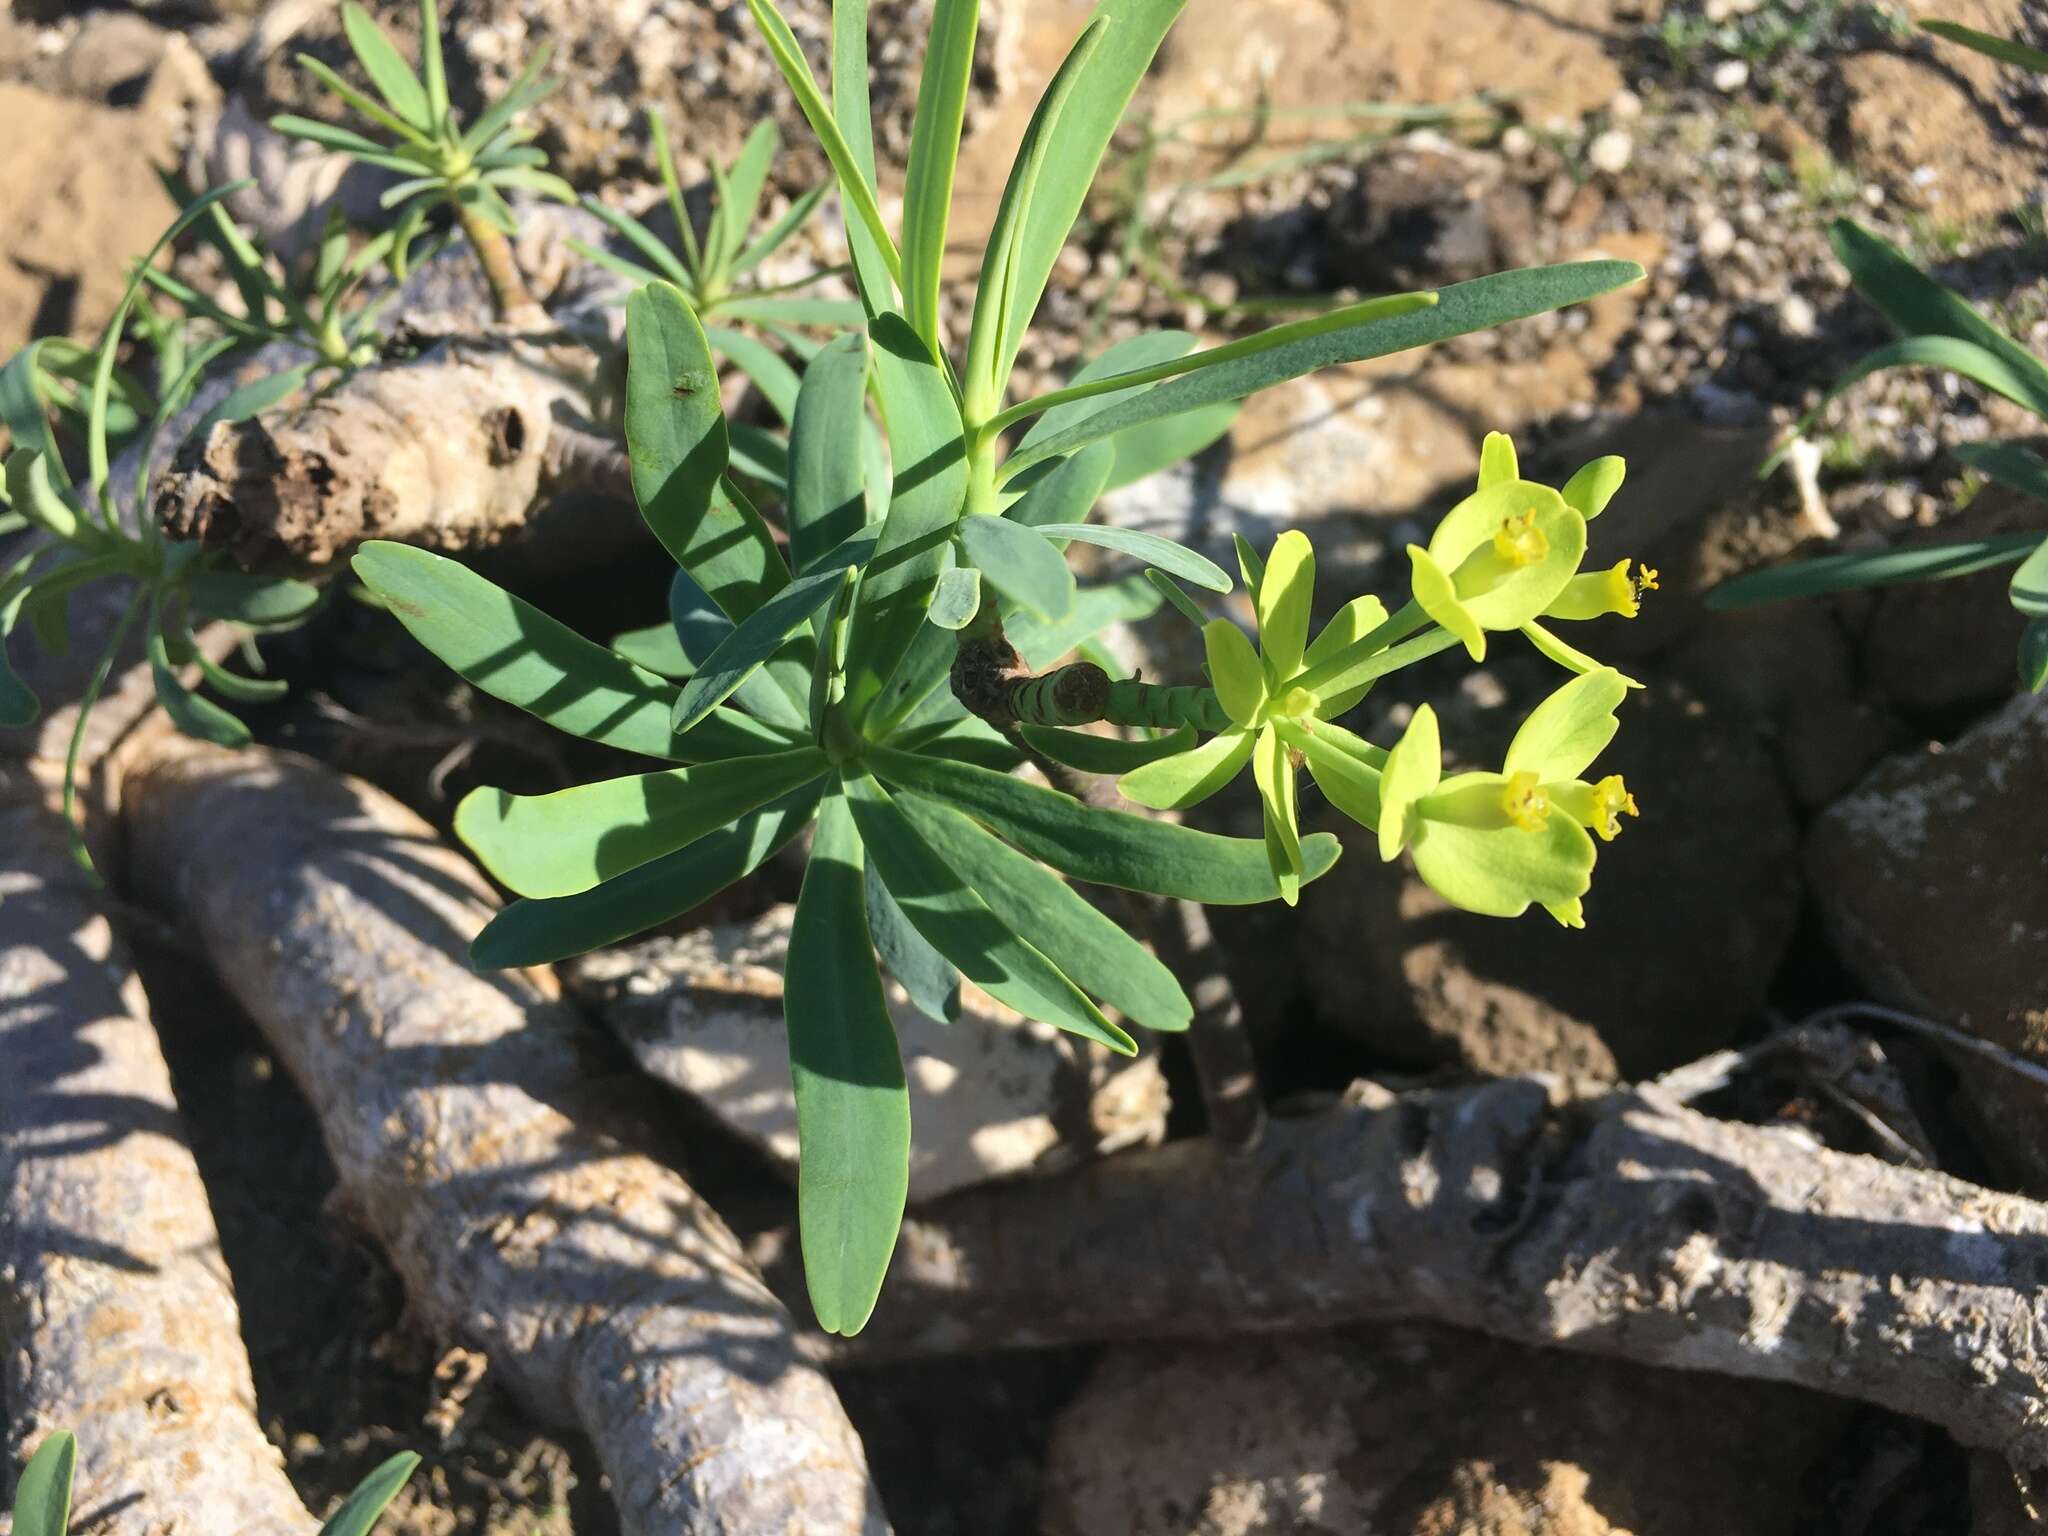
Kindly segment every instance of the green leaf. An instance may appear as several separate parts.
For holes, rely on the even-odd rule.
[[[540,795],[522,796],[491,788],[477,788],[457,806],[455,830],[499,882],[523,897],[570,896],[692,843],[822,776],[828,763],[822,748],[806,747],[607,780]]]
[[[447,86],[438,12],[435,0],[421,0],[422,35],[421,50],[421,74],[427,100],[431,125],[437,133],[446,133],[450,127],[451,105]]]
[[[880,211],[874,191],[871,147],[867,165],[863,166],[817,86],[795,36],[771,0],[748,0],[748,5],[777,64],[833,168],[843,196],[877,251],[891,281],[900,288],[903,283],[903,265]],[[835,96],[842,85],[838,68],[838,29],[835,18]],[[863,294],[873,303],[887,297],[881,294]]]
[[[1513,826],[1483,830],[1425,817],[1419,821],[1409,845],[1418,875],[1437,893],[1460,908],[1484,915],[1512,918],[1523,914],[1531,903],[1560,904],[1579,898],[1588,887],[1596,853],[1588,832],[1566,816],[1551,814],[1540,827],[1527,830]],[[1454,792],[1455,780],[1446,782],[1445,793]]]
[[[774,349],[747,334],[720,327],[711,327],[704,332],[712,348],[739,368],[759,390],[783,423],[791,422],[800,387],[800,377]]]
[[[804,676],[804,645],[793,645],[770,661],[760,674],[747,678],[734,695],[736,701],[762,722],[806,736],[815,734],[806,709],[811,683]],[[672,672],[657,667],[664,675],[687,679],[728,638],[734,626],[684,570],[676,571],[669,589],[670,626],[683,654],[683,667]]]
[[[163,632],[153,623],[149,632],[146,650],[156,696],[175,727],[183,734],[234,750],[249,744],[252,738],[245,723],[218,705],[186,689],[172,669]]]
[[[963,120],[973,64],[981,0],[934,0],[904,181],[902,271],[903,311],[906,321],[936,356],[942,353],[939,319],[940,278]]]
[[[1003,923],[1043,955],[1056,956],[1058,969],[1083,991],[1111,1005],[1139,1026],[1162,1031],[1184,1030],[1192,1020],[1192,1006],[1171,972],[1121,927],[1039,863],[1009,847],[966,816],[934,800],[913,794],[900,797],[893,804],[930,849],[943,849],[945,861]]]
[[[1091,385],[1122,375],[1137,373],[1186,357],[1199,341],[1190,331],[1163,330],[1136,335],[1115,344],[1080,368],[1069,378],[1066,390]],[[1018,450],[1030,448],[1146,391],[1151,385],[1139,384],[1105,393],[1087,395],[1056,404],[1041,412],[1018,441]]]
[[[1496,431],[1488,433],[1483,441],[1477,483],[1479,490],[1498,482],[1520,479],[1518,455],[1512,440],[1508,434]]]
[[[772,118],[765,118],[750,131],[729,172],[718,171],[719,204],[707,235],[706,261],[713,271],[729,271],[756,217],[769,171],[779,149],[779,133]]]
[[[821,1327],[828,1332],[854,1335],[870,1317],[895,1246],[907,1195],[911,1111],[901,1061],[874,956],[863,896],[864,849],[843,794],[833,793],[824,803],[794,916],[786,968],[785,1013],[799,1133],[799,1228],[808,1290]]]
[[[1248,762],[1256,740],[1253,731],[1238,729],[1217,736],[1198,747],[1126,773],[1119,781],[1120,792],[1133,803],[1161,810],[1188,809],[1203,802],[1234,780]]]
[[[735,627],[682,688],[674,703],[673,724],[678,733],[688,731],[704,719],[780,649],[791,634],[829,604],[840,585],[842,572],[863,562],[875,546],[872,536],[856,536],[778,592]]]
[[[1188,752],[1196,745],[1197,736],[1193,726],[1185,726],[1165,736],[1147,740],[1133,740],[1070,729],[1023,724],[1016,728],[1037,753],[1069,767],[1097,775],[1122,775],[1156,761]]]
[[[551,46],[543,43],[532,55],[513,82],[476,120],[462,135],[461,145],[473,155],[492,142],[519,112],[526,110],[559,89],[563,82],[560,78],[541,79],[551,55]]]
[[[387,1459],[357,1484],[339,1508],[320,1528],[319,1536],[366,1536],[418,1466],[421,1458],[413,1452],[401,1452]]]
[[[1620,728],[1615,712],[1627,694],[1626,686],[1617,672],[1608,668],[1574,677],[1535,707],[1517,730],[1504,759],[1503,772],[1510,775],[1525,771],[1536,773],[1538,783],[1547,784],[1579,779]]]
[[[1090,190],[1102,157],[1133,95],[1186,0],[1101,0],[1090,18],[1106,22],[1097,44],[1078,68],[1059,115],[1051,149],[1034,188],[1014,256],[1006,263],[1007,315],[1003,328],[1006,356],[1013,359],[1046,286],[1047,280]]]
[[[1262,808],[1265,849],[1284,902],[1291,906],[1298,903],[1302,854],[1298,828],[1297,779],[1289,760],[1287,747],[1270,723],[1257,733],[1252,755],[1254,777]]]
[[[229,672],[203,652],[195,649],[193,657],[208,685],[227,698],[246,703],[261,703],[274,701],[288,693],[289,685],[281,679],[253,678]]]
[[[772,496],[786,500],[788,492],[787,444],[768,430],[748,423],[735,423],[729,429],[730,472],[744,481],[758,484]]]
[[[1181,617],[1199,631],[1208,621],[1208,617],[1187,593],[1169,576],[1156,568],[1145,571],[1146,580],[1177,610]]]
[[[472,942],[469,956],[475,968],[489,970],[552,963],[621,941],[684,915],[748,874],[799,837],[809,825],[821,796],[820,780],[686,846],[605,881],[587,892],[563,897],[515,900],[493,917]]]
[[[973,817],[1016,847],[1074,879],[1221,905],[1242,905],[1276,899],[1280,894],[1261,841],[1224,837],[1134,815],[1085,806],[1064,795],[989,770],[881,747],[871,753],[877,771],[894,787],[933,797]],[[1333,836],[1317,834],[1303,840],[1304,884],[1328,871],[1341,851]]]
[[[954,566],[942,572],[934,588],[927,615],[931,625],[948,632],[958,632],[973,620],[980,609],[982,598],[982,572],[973,566]]]
[[[1047,524],[1038,526],[1038,531],[1048,538],[1078,541],[1119,551],[1208,590],[1225,593],[1231,590],[1232,580],[1222,568],[1199,554],[1161,536],[1125,528],[1084,524]]]
[[[845,780],[845,793],[868,856],[911,926],[964,976],[1015,1011],[1125,1053],[1135,1055],[1135,1042],[1106,1018],[1051,960],[1015,933],[922,836],[875,779],[863,774]]]
[[[1719,610],[1853,589],[1962,576],[2022,559],[2041,541],[2039,532],[1943,542],[1913,548],[1829,555],[1751,573],[1719,586],[1707,595],[1707,607]]]
[[[16,447],[5,459],[5,476],[9,501],[15,509],[57,538],[68,542],[91,536],[95,531],[87,525],[82,526],[76,512],[52,482],[48,460],[42,452],[28,447]]]
[[[825,195],[826,187],[818,186],[801,193],[792,200],[787,210],[764,232],[743,250],[734,261],[732,271],[736,275],[750,271],[783,245],[794,232],[806,223]],[[855,303],[856,315],[863,313]]]
[[[2030,622],[2023,633],[2018,652],[2018,667],[2020,686],[2030,692],[2041,692],[2048,683],[2048,618],[2038,618]]]
[[[723,713],[683,738],[670,728],[673,689],[666,681],[568,629],[544,613],[451,559],[408,545],[376,540],[361,547],[351,562],[357,574],[423,646],[481,691],[518,707],[569,734],[646,756],[687,760],[779,751],[788,739],[741,716]]]
[[[2039,74],[2048,74],[2048,53],[2025,45],[2016,40],[2004,38],[1947,20],[1922,20],[1918,24],[1922,30],[1956,43],[2002,62]]]
[[[303,139],[375,164],[389,162],[387,169],[403,168],[419,169],[420,162],[397,154],[359,133],[334,125],[292,114],[278,114],[269,119],[268,126],[280,134]]]
[[[655,283],[635,294],[628,303],[628,366],[625,425],[632,481],[644,520],[677,562],[729,617],[738,622],[787,582],[788,573],[766,523],[723,478],[728,459],[728,442],[709,342],[677,288]]]
[[[866,312],[858,302],[800,295],[787,296],[775,295],[755,297],[743,293],[717,301],[714,312],[719,316],[770,325],[856,327],[865,323]]]
[[[13,1536],[65,1536],[69,1528],[71,1500],[77,1453],[75,1436],[62,1430],[48,1434],[24,1468],[15,1489]]]
[[[2043,538],[2015,572],[2010,585],[2010,598],[2014,609],[2033,618],[2048,616],[2048,538]]]
[[[653,265],[654,270],[622,263],[598,248],[576,243],[578,249],[591,259],[631,277],[635,272],[646,273],[642,281],[668,280],[684,291],[695,286],[694,277],[667,246],[637,219],[594,198],[586,197],[580,201],[583,208],[614,231]]]
[[[831,8],[831,59],[832,111],[845,143],[849,162],[870,189],[876,184],[876,160],[872,138],[867,31],[869,8],[867,0],[835,0]],[[870,316],[895,306],[890,286],[892,265],[886,253],[887,231],[873,232],[863,218],[843,217],[856,287]]]
[[[1114,489],[1136,482],[1196,455],[1226,435],[1242,409],[1242,401],[1227,401],[1131,428],[1108,440],[1116,452],[1115,465],[1105,489]]]
[[[873,559],[863,573],[848,660],[846,703],[850,719],[860,721],[904,656],[923,621],[933,588],[946,563],[949,542],[962,512],[968,485],[960,414],[945,373],[900,316],[883,313],[870,326],[874,366],[895,473],[891,500]]]
[[[342,6],[342,21],[349,45],[380,95],[397,115],[427,133],[434,129],[434,114],[420,81],[380,27],[352,0]]]
[[[790,442],[789,534],[792,562],[799,574],[860,530],[867,521],[863,458],[857,445],[865,420],[865,392],[868,369],[867,341],[861,332],[840,336],[820,351],[805,370],[792,415]]]
[[[1312,607],[1315,570],[1314,552],[1305,534],[1290,529],[1279,536],[1269,551],[1257,594],[1259,646],[1269,681],[1277,688],[1301,671]]]
[[[299,67],[353,110],[394,134],[410,145],[425,149],[430,147],[428,137],[423,131],[355,87],[323,62],[307,54],[301,53],[295,57]]]
[[[1991,442],[1960,445],[1953,451],[1958,459],[1991,479],[2038,500],[2048,501],[2048,461],[2015,444]]]
[[[1145,423],[1250,394],[1286,380],[1331,367],[1408,350],[1590,299],[1642,278],[1642,269],[1632,262],[1592,261],[1496,274],[1442,289],[1433,305],[1391,314],[1369,303],[1291,325],[1183,360],[1197,370],[1138,394],[1019,450],[998,472],[1005,479],[1036,462]],[[1005,414],[1018,418],[1038,403],[1029,401]]]
[[[1076,597],[1076,583],[1061,551],[1036,529],[992,514],[962,518],[959,533],[962,549],[988,582],[1008,600],[1053,621],[1070,612]]]
[[[947,1026],[959,1021],[962,1003],[960,972],[924,939],[899,908],[870,857],[864,869],[864,893],[871,938],[883,967],[904,989],[913,1005],[925,1016]]]
[[[952,695],[939,691],[949,678],[951,665],[957,650],[955,634],[941,626],[935,617],[932,622],[921,626],[903,660],[889,680],[869,716],[867,730],[874,739],[887,739],[929,701],[944,704]],[[972,573],[967,579],[971,581],[974,606],[979,611],[979,573]],[[932,597],[934,608],[939,604],[946,584],[943,575]]]
[[[1082,69],[1100,41],[1105,24],[1099,17],[1087,26],[1067,54],[1036,105],[1016,154],[988,237],[976,291],[965,372],[966,413],[979,420],[998,409],[1021,338],[1021,324],[1013,321],[1011,279],[1016,271],[1034,197],[1056,134],[1056,125]]]
[[[1589,521],[1601,513],[1624,483],[1626,472],[1625,460],[1618,456],[1609,455],[1593,460],[1576,471],[1562,489],[1561,494],[1565,502]]]
[[[40,713],[40,704],[33,692],[14,673],[6,657],[4,633],[0,633],[0,728],[20,728],[33,723]]]
[[[1216,619],[1203,626],[1206,658],[1212,686],[1230,719],[1242,726],[1251,726],[1267,697],[1267,673],[1251,642],[1232,620]]]
[[[1040,527],[1056,524],[1071,526],[1085,522],[1102,492],[1115,463],[1115,448],[1109,443],[1097,443],[1059,462],[1036,481],[1003,515],[1025,526]]]
[[[1069,613],[1057,622],[1043,622],[1024,612],[1006,623],[1007,638],[1032,670],[1042,670],[1115,623],[1139,621],[1157,611],[1161,602],[1159,592],[1141,577],[1134,576],[1110,584],[1082,590]]]

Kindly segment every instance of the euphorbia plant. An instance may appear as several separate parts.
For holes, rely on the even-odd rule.
[[[1384,756],[1333,721],[1387,672],[1460,642],[1481,654],[1487,633],[1589,611],[1572,593],[1590,516],[1619,479],[1611,461],[1559,492],[1519,479],[1504,441],[1488,448],[1489,483],[1416,552],[1417,600],[1391,619],[1356,600],[1312,648],[1306,642],[1312,566],[1301,535],[1242,565],[1261,621],[1263,654],[1210,626],[1211,680],[1155,685],[1084,662],[1037,674],[1117,612],[1073,581],[1065,545],[1088,540],[1151,566],[1146,596],[1201,615],[1179,581],[1226,593],[1230,576],[1172,541],[1085,521],[1102,489],[1202,446],[1246,394],[1313,370],[1411,348],[1594,296],[1640,276],[1633,264],[1589,261],[1380,299],[1204,350],[1177,332],[1126,341],[1051,393],[1007,404],[1008,383],[1023,335],[1104,149],[1181,0],[1106,0],[1060,68],[1026,130],[997,213],[963,349],[950,349],[941,321],[939,273],[977,19],[975,0],[938,3],[913,130],[900,230],[881,217],[869,125],[864,4],[840,0],[834,18],[830,105],[770,0],[749,4],[837,175],[864,322],[814,353],[794,405],[781,538],[733,483],[709,343],[680,290],[653,282],[631,299],[625,431],[642,516],[680,566],[670,595],[681,686],[579,637],[449,560],[395,544],[367,545],[355,568],[414,634],[477,685],[579,735],[680,765],[533,797],[479,790],[457,809],[457,832],[519,897],[475,941],[480,965],[537,964],[616,940],[678,915],[812,831],[788,958],[785,1010],[801,1139],[800,1224],[811,1299],[826,1329],[855,1332],[873,1307],[901,1219],[907,1177],[908,1103],[876,953],[922,1007],[947,1018],[962,976],[1022,1013],[1123,1052],[1135,1048],[1123,1025],[1183,1030],[1193,1011],[1176,978],[1068,880],[1211,903],[1291,899],[1337,859],[1337,839],[1294,829],[1297,762],[1395,848],[1457,845],[1464,785],[1417,770],[1380,804]],[[1521,799],[1491,833],[1451,859],[1491,872],[1461,888],[1485,911],[1536,901],[1570,921],[1592,861],[1577,816],[1584,743],[1611,725],[1619,677],[1559,645],[1581,679],[1551,713],[1573,722],[1568,750],[1548,726],[1507,772]],[[1011,775],[1026,754],[1124,780],[1162,805],[1184,803],[1252,758],[1269,807],[1267,839],[1233,839],[1091,804]],[[886,469],[861,448],[871,396],[887,440]],[[1103,721],[1165,734],[1115,741],[1074,728]]]

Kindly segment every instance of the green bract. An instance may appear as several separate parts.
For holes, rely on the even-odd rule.
[[[1300,533],[1242,562],[1260,619],[1260,649],[1228,624],[1209,626],[1211,683],[1113,678],[1096,633],[1168,602],[1200,614],[1179,582],[1227,593],[1227,573],[1171,540],[1088,524],[1099,494],[1212,442],[1248,393],[1318,369],[1414,347],[1592,297],[1641,275],[1625,262],[1577,263],[1370,301],[1204,349],[1182,332],[1141,336],[1112,348],[1051,393],[1009,402],[1013,361],[1106,146],[1182,0],[1103,0],[1036,107],[1004,187],[964,338],[944,333],[938,283],[978,14],[976,0],[938,0],[914,123],[900,228],[890,228],[876,190],[862,0],[834,4],[830,81],[821,85],[772,0],[749,0],[765,41],[834,169],[860,307],[859,329],[801,352],[807,367],[776,385],[791,436],[769,446],[729,429],[720,410],[713,349],[739,356],[692,308],[733,310],[704,248],[650,282],[629,301],[625,430],[635,492],[647,525],[678,564],[665,631],[622,638],[629,659],[568,634],[447,559],[370,544],[355,568],[419,638],[475,682],[566,730],[683,764],[530,798],[480,790],[459,809],[457,828],[519,895],[475,940],[480,965],[547,961],[675,917],[815,827],[787,961],[785,1011],[801,1141],[799,1196],[807,1278],[820,1323],[839,1333],[860,1329],[878,1297],[905,1199],[910,1112],[876,956],[922,1009],[951,1021],[963,977],[1020,1012],[1121,1052],[1137,1048],[1128,1028],[1184,1029],[1193,1009],[1173,976],[1070,881],[1210,903],[1291,901],[1337,859],[1335,838],[1297,833],[1295,768],[1304,755],[1333,800],[1374,823],[1381,753],[1328,722],[1389,670],[1456,642],[1415,604],[1391,621],[1371,598],[1355,599],[1309,644],[1314,560]],[[1124,773],[1159,805],[1189,805],[1251,761],[1268,809],[1265,839],[1229,838],[1088,803],[1013,775],[1027,751],[1048,767]],[[1555,491],[1516,484],[1513,514],[1536,497],[1558,550],[1506,598],[1471,595],[1490,622],[1520,625],[1565,591],[1584,546],[1584,512]],[[1064,556],[1084,540],[1147,569],[1101,586],[1078,585]],[[721,209],[752,206],[738,167],[721,181]],[[1103,722],[1160,734],[1122,741],[1076,729]],[[751,466],[778,455],[787,473],[763,480]],[[739,476],[780,500],[755,507]]]

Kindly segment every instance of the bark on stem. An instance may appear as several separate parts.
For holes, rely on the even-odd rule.
[[[581,1425],[609,1473],[624,1531],[641,1536],[879,1536],[886,1528],[858,1441],[823,1373],[799,1358],[792,1320],[748,1266],[733,1236],[679,1176],[602,1133],[607,1116],[578,1059],[579,1019],[536,974],[478,977],[464,949],[492,905],[478,875],[415,817],[380,792],[296,757],[172,742],[127,776],[123,806],[139,889],[164,911],[184,919],[314,1105],[343,1190],[390,1254],[416,1307],[431,1324],[486,1351],[533,1415]]]
[[[506,324],[525,328],[545,323],[545,314],[533,298],[519,270],[509,239],[470,203],[452,199],[456,216],[487,283],[497,319]]]
[[[107,1536],[149,1536],[172,1529],[240,1536],[298,1536],[316,1528],[282,1471],[281,1457],[260,1428],[236,1303],[199,1170],[190,1152],[140,985],[87,879],[70,860],[62,822],[37,806],[0,802],[0,1147],[0,1334],[10,1415],[0,1464],[17,1465],[54,1429],[71,1429],[80,1442],[75,1504],[79,1526]]]
[[[1783,1131],[1708,1118],[1645,1088],[1572,1099],[1546,1081],[1522,1078],[1402,1097],[1362,1084],[1343,1108],[1272,1124],[1256,1152],[1234,1156],[1204,1138],[1111,1159],[1070,1177],[976,1191],[933,1206],[907,1225],[878,1310],[860,1337],[815,1346],[844,1359],[964,1353],[1082,1341],[1307,1329],[1366,1319],[1433,1318],[1532,1344],[1561,1346],[1648,1363],[1790,1382],[1935,1421],[1967,1444],[2000,1450],[2022,1469],[2048,1468],[2048,1205],[1875,1159],[1823,1150]],[[794,1284],[794,1242],[781,1234],[759,1245],[778,1287]]]

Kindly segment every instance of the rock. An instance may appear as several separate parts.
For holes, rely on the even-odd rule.
[[[1817,822],[1808,840],[1805,863],[1816,902],[1846,964],[1871,996],[1956,1026],[2008,1050],[2048,1062],[2048,794],[2048,696],[2023,694],[1947,747],[1935,743],[1884,762]],[[2048,1191],[2048,1122],[2039,1085],[1988,1063],[1958,1054],[1955,1061],[1979,1133],[2002,1173],[2035,1193]]]
[[[1633,157],[1634,146],[1632,137],[1626,132],[1616,129],[1610,129],[1596,136],[1587,147],[1586,160],[1593,168],[1607,175],[1617,175],[1627,168]]]
[[[892,980],[889,1000],[909,1083],[913,1125],[909,1198],[915,1203],[990,1180],[1065,1166],[1095,1154],[1163,1138],[1167,1089],[1155,1055],[1127,1060],[1018,1016],[970,986],[963,1018],[949,1028],[919,1013]],[[596,953],[563,968],[568,986],[605,1019],[649,1074],[681,1090],[735,1134],[760,1147],[793,1177],[798,1143],[782,1013],[782,974],[794,908],[785,903],[747,924],[722,925]]]
[[[1350,853],[1302,899],[1301,966],[1322,1023],[1392,1062],[1421,1069],[1445,1065],[1490,1074],[1542,1071],[1638,1080],[1729,1044],[1751,1028],[1791,938],[1799,901],[1797,838],[1777,772],[1743,715],[1711,706],[1674,685],[1654,683],[1623,705],[1621,730],[1594,770],[1624,775],[1642,810],[1615,842],[1602,844],[1581,932],[1565,931],[1538,910],[1510,922],[1454,911],[1402,862],[1382,864],[1355,828],[1325,809],[1318,823],[1346,838]],[[1489,666],[1513,706],[1480,704],[1475,687],[1437,700],[1449,767],[1496,765],[1526,709],[1562,679],[1556,668],[1511,656]]]
[[[131,103],[163,57],[172,35],[140,15],[119,11],[93,11],[84,18],[72,40],[54,62],[54,82],[64,93],[90,100],[121,104]]]
[[[1814,1529],[1802,1481],[1843,1432],[1849,1409],[1793,1388],[1674,1373],[1515,1346],[1426,1324],[1220,1345],[1120,1347],[1109,1352],[1053,1431],[1043,1528],[1048,1536],[1328,1536],[1786,1536]]]
[[[12,142],[36,149],[0,156],[0,208],[7,210],[6,253],[0,264],[0,356],[10,355],[34,335],[64,334],[90,339],[105,325],[127,284],[127,265],[146,252],[176,212],[150,168],[170,158],[170,128],[162,116],[151,112],[118,110],[16,84],[0,84],[0,121],[7,122]]]
[[[1715,90],[1729,95],[1740,90],[1748,83],[1750,72],[1748,64],[1740,59],[1730,59],[1717,64],[1711,73],[1710,80]]]
[[[2009,565],[1951,579],[1889,587],[1864,606],[1863,663],[1874,686],[1898,710],[1934,733],[1952,731],[1960,721],[2012,691],[2016,674],[2015,656],[2025,622],[2007,598],[2012,569]],[[1943,542],[2016,532],[2048,530],[2043,504],[1996,485],[1984,489],[1965,509],[1916,542]]]

